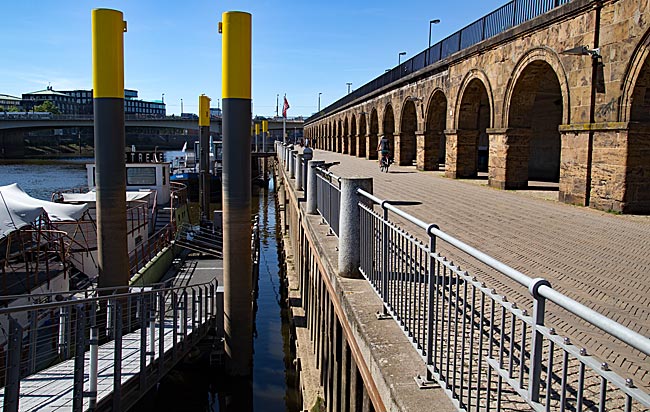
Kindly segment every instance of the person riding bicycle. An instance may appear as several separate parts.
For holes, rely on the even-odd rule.
[[[386,157],[388,162],[389,161],[390,149],[390,143],[386,136],[383,136],[378,145],[377,150],[379,152],[381,152],[381,156],[379,160],[380,164],[383,158]]]

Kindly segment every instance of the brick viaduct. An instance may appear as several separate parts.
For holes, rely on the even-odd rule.
[[[445,175],[451,178],[472,178],[487,171],[490,186],[502,189],[526,188],[530,180],[558,182],[560,201],[626,213],[650,214],[650,0],[574,0],[540,16],[447,57],[333,110],[324,109],[305,122],[305,135],[315,147],[375,160],[378,139],[385,136],[391,141],[395,159],[401,165],[415,164],[419,170],[438,170],[444,167]],[[600,49],[600,56],[564,54],[560,52],[582,45]]]

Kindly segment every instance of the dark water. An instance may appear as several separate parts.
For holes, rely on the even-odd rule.
[[[259,286],[256,307],[254,349],[254,368],[252,381],[235,381],[224,376],[216,370],[200,365],[184,363],[168,374],[155,389],[131,410],[144,411],[280,411],[293,412],[298,410],[291,369],[292,357],[289,347],[289,329],[286,309],[282,303],[286,297],[282,294],[281,281],[283,275],[281,252],[276,219],[275,194],[271,181],[269,189],[254,190],[252,214],[259,214],[261,240]],[[94,159],[81,159],[68,162],[43,162],[19,164],[0,164],[0,185],[15,183],[33,197],[49,200],[52,192],[87,185],[85,164]]]
[[[70,189],[76,187],[87,186],[86,163],[92,163],[94,159],[75,159],[67,161],[43,161],[27,163],[0,163],[0,186],[16,183],[26,192],[33,197],[45,200],[50,200],[53,192]]]

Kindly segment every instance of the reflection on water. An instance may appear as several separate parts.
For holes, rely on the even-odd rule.
[[[39,199],[50,200],[53,192],[60,191],[83,186],[87,186],[87,179],[85,163],[94,161],[91,159],[75,159],[68,161],[43,161],[24,163],[0,163],[0,186],[16,183],[31,196]]]

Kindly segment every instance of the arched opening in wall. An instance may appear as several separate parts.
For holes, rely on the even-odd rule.
[[[650,214],[650,81],[650,56],[645,60],[635,84],[632,94],[628,135],[628,144],[626,164],[626,185],[623,203],[619,209],[626,213]]]
[[[357,154],[360,157],[365,157],[367,153],[366,150],[367,129],[366,128],[366,114],[362,113],[359,118],[359,130],[357,138],[359,143],[358,144],[358,148],[359,150]]]
[[[389,103],[385,109],[383,119],[383,136],[388,139],[391,150],[391,154],[395,157],[395,144],[394,140],[395,124],[394,115],[392,107]],[[373,150],[378,150],[374,146]]]
[[[411,100],[407,100],[404,104],[401,118],[400,129],[399,143],[398,147],[395,147],[394,153],[396,162],[400,165],[412,165],[416,159],[416,141],[417,119],[415,103]]]
[[[350,147],[349,151],[352,156],[357,156],[357,133],[356,116],[352,115],[350,123]]]
[[[447,99],[442,91],[436,91],[432,96],[428,106],[425,129],[424,165],[423,170],[439,170],[445,166],[446,141],[444,131],[446,127]]]
[[[487,91],[483,82],[478,79],[472,79],[466,88],[461,101],[457,134],[457,152],[456,165],[457,171],[456,178],[473,178],[478,176],[480,171],[482,178],[487,178],[489,145],[487,130],[490,126],[491,113]]]
[[[328,143],[327,142],[328,147],[327,150],[332,151],[334,151],[334,136],[335,130],[334,123],[330,121],[329,126]]]
[[[558,78],[554,70],[547,62],[539,60],[531,63],[524,69],[515,86],[509,103],[508,132],[508,144],[512,153],[506,162],[506,176],[513,176],[514,186],[510,185],[506,178],[506,187],[524,186],[526,181],[559,182],[560,168],[561,139],[558,127],[562,123],[563,103],[562,94]],[[518,173],[517,167],[525,168]],[[538,185],[528,183],[531,188]],[[521,150],[513,150],[516,146]],[[515,168],[515,170],[507,170],[509,168]]]
[[[337,131],[337,152],[342,153],[343,151],[343,129],[342,131],[343,125],[342,120],[338,120]]]
[[[377,149],[379,128],[378,115],[377,110],[373,107],[370,117],[369,137],[368,141],[367,148],[368,159],[378,159]]]

